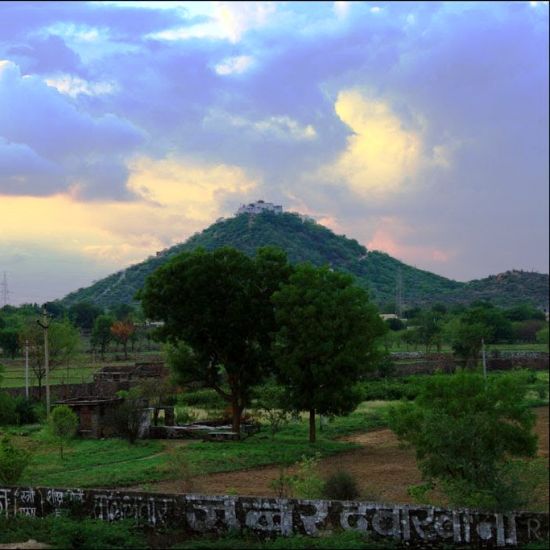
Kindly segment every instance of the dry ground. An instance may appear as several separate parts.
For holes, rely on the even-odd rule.
[[[420,473],[417,468],[413,451],[401,448],[393,432],[388,429],[380,429],[371,432],[355,434],[344,439],[361,444],[361,448],[346,452],[321,460],[320,471],[323,477],[336,470],[345,470],[352,474],[359,483],[363,498],[380,502],[401,503],[415,503],[407,493],[407,487],[421,482]],[[204,494],[233,494],[257,496],[276,496],[270,484],[281,472],[276,465],[248,470],[200,476],[194,479],[193,492]],[[541,407],[536,409],[537,418],[536,431],[539,437],[539,456],[547,458],[549,453],[549,407]],[[147,490],[158,492],[189,492],[189,488],[178,480],[158,482],[147,486]],[[295,473],[295,468],[289,468],[289,473]],[[548,491],[544,500],[548,503]]]

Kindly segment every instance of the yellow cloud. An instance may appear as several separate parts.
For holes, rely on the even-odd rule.
[[[257,184],[238,167],[220,164],[215,166],[201,165],[174,157],[160,160],[145,158],[136,159],[130,167],[131,173],[127,186],[142,199],[131,202],[110,201],[106,202],[80,202],[67,194],[45,197],[13,196],[0,196],[0,242],[47,246],[65,252],[77,253],[101,263],[121,267],[141,260],[158,250],[184,240],[190,235],[223,214],[222,199],[232,193],[246,193]]]
[[[347,90],[339,93],[334,107],[340,119],[352,129],[354,134],[348,138],[347,147],[334,164],[323,169],[324,173],[332,179],[344,180],[357,192],[377,195],[400,188],[406,177],[414,174],[419,167],[421,152],[421,140],[419,135],[412,131],[404,129],[400,120],[391,110],[386,102],[366,99],[358,90]]]

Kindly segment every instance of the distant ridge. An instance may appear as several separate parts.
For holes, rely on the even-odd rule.
[[[331,230],[300,214],[266,211],[255,214],[246,212],[227,219],[221,219],[183,243],[173,246],[142,262],[134,265],[69,294],[61,300],[66,306],[79,301],[89,301],[101,306],[110,306],[120,303],[130,303],[148,275],[176,254],[201,247],[210,250],[225,246],[232,246],[252,256],[258,247],[270,245],[278,246],[286,251],[292,263],[309,261],[317,265],[328,264],[335,269],[350,273],[356,278],[358,284],[369,290],[372,300],[379,305],[387,305],[395,301],[397,277],[401,272],[403,304],[407,307],[437,303],[454,304],[458,303],[467,304],[475,300],[491,300],[494,304],[507,307],[526,302],[543,309],[548,309],[548,274],[519,271],[511,271],[466,283],[458,282],[408,265],[382,252],[368,251],[354,239],[336,235]]]

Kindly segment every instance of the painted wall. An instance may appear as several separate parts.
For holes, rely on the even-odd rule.
[[[184,495],[91,490],[18,487],[2,487],[0,491],[0,515],[10,518],[19,515],[36,516],[74,514],[109,521],[132,519],[152,527],[162,526],[203,533],[245,529],[267,536],[301,534],[316,536],[320,533],[343,529],[359,531],[375,538],[391,538],[414,544],[422,543],[422,547],[447,543],[456,543],[486,547],[514,546],[548,538],[549,528],[548,514],[524,512],[504,514],[479,512],[468,510],[449,510],[437,508],[349,501],[304,500],[227,496]]]

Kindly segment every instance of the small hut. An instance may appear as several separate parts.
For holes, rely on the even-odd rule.
[[[113,435],[113,428],[108,419],[124,399],[117,397],[102,398],[95,396],[83,396],[56,402],[57,405],[67,405],[77,414],[79,421],[78,434],[84,437],[95,438],[100,438]]]

